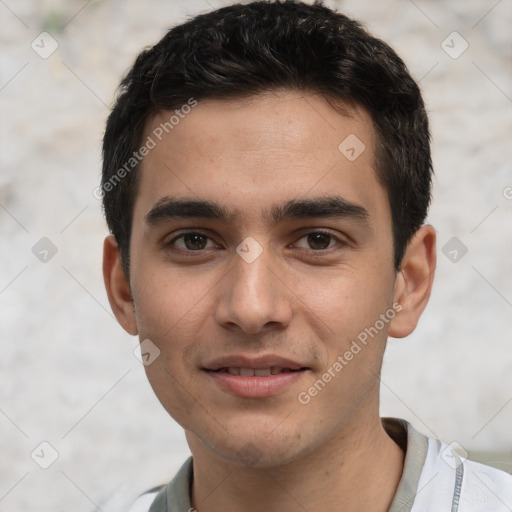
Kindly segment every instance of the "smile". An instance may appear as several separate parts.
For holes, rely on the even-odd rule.
[[[305,376],[309,368],[302,368],[294,370],[275,366],[267,368],[261,368],[227,367],[216,370],[207,370],[206,372],[213,380],[220,390],[229,395],[244,398],[262,398],[274,396],[284,392],[289,389]]]
[[[284,368],[277,366],[273,366],[268,368],[257,368],[259,369],[249,368],[233,367],[221,368],[214,371],[219,372],[228,373],[232,375],[237,375],[245,377],[250,377],[254,376],[261,377],[283,373],[294,372],[302,370],[306,368],[296,369]]]

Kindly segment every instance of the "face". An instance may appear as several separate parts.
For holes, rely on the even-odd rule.
[[[243,100],[201,101],[159,141],[154,135],[173,113],[163,111],[148,123],[143,141],[150,135],[158,144],[144,157],[134,212],[131,245],[130,287],[134,302],[133,319],[141,341],[149,340],[161,353],[146,369],[152,388],[169,414],[186,429],[191,448],[203,449],[226,460],[270,466],[289,462],[364,424],[370,416],[378,415],[378,377],[391,318],[396,315],[396,276],[393,266],[392,222],[386,192],[376,179],[374,156],[375,137],[368,114],[361,108],[344,117],[319,95],[304,95],[294,92],[274,92]]]

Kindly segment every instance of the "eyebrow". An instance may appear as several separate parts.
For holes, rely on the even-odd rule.
[[[369,224],[369,212],[362,206],[349,201],[337,195],[307,199],[296,199],[290,200],[280,205],[273,205],[270,210],[263,213],[263,217],[269,225],[275,225],[291,219],[326,218],[348,218],[362,223]],[[234,222],[240,215],[240,210],[232,210],[221,204],[213,201],[206,201],[183,199],[176,199],[169,197],[164,197],[157,202],[145,217],[145,221],[147,225],[154,227],[164,222],[176,219],[212,219],[227,222]]]

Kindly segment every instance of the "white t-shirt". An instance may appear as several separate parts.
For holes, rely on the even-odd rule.
[[[393,500],[388,512],[512,512],[512,475],[494,468],[462,458],[455,451],[452,446],[435,439],[428,438],[415,430],[406,420],[391,418],[382,418],[383,424],[387,432],[405,452],[404,468]],[[193,460],[190,456],[170,483],[140,497],[128,512],[192,512],[190,493],[193,475]]]

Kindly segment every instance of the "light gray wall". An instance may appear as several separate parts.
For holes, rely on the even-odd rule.
[[[100,272],[102,241],[106,233],[99,202],[92,193],[99,181],[101,135],[117,83],[140,49],[157,41],[168,27],[195,13],[228,4],[222,0],[166,1],[7,0],[0,2],[0,91],[1,167],[0,212],[2,240],[0,285],[2,358],[0,425],[3,441],[0,488],[0,511],[15,511],[120,509],[119,500],[170,478],[189,452],[181,428],[163,411],[148,385],[142,367],[132,352],[138,341],[119,328],[109,309]],[[439,259],[433,296],[416,332],[406,340],[390,340],[383,371],[382,415],[405,417],[425,433],[475,449],[512,449],[511,242],[512,178],[510,164],[512,82],[510,73],[512,10],[511,1],[415,0],[329,2],[366,23],[371,30],[392,44],[421,84],[431,119],[435,168],[435,197],[429,219],[439,233]],[[53,451],[42,442],[49,442],[59,454],[54,464],[44,471],[34,461],[50,463]],[[52,41],[39,34],[48,31],[59,46],[47,59],[37,54],[51,51]],[[469,45],[464,54],[452,59],[466,44],[452,32],[457,31]],[[58,251],[52,258],[49,242],[36,243],[46,236]],[[444,246],[455,236],[461,247]]]

